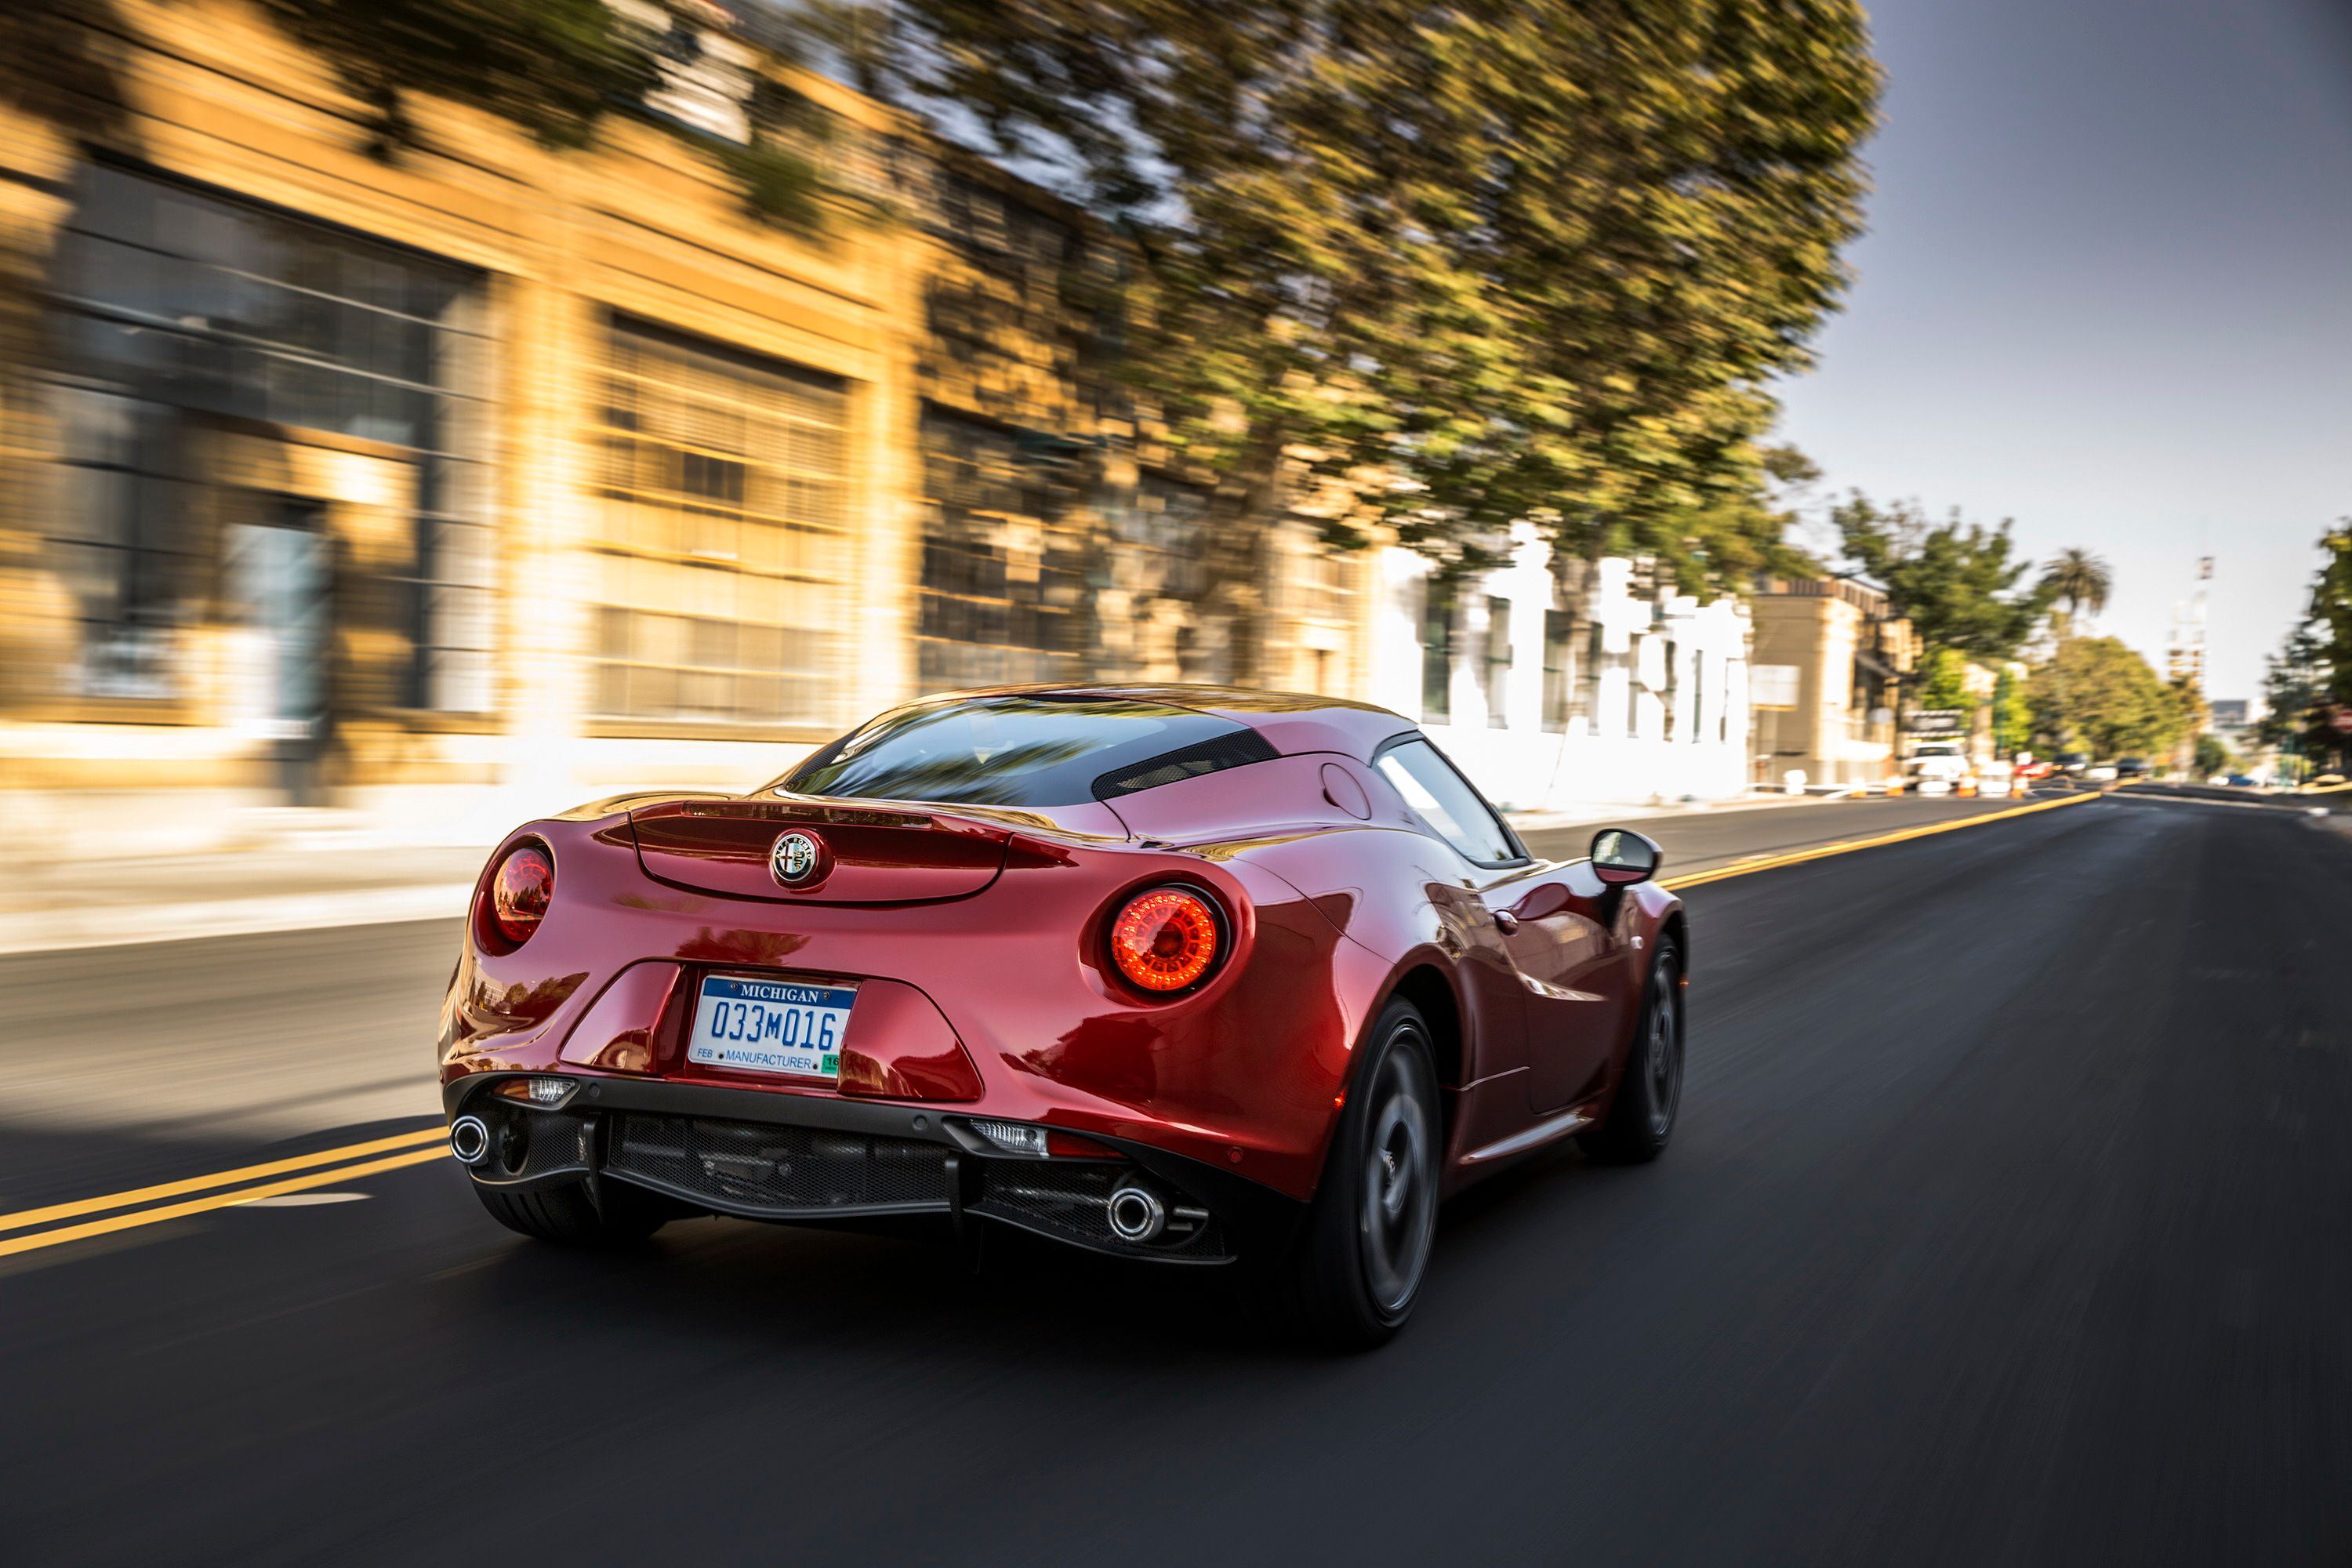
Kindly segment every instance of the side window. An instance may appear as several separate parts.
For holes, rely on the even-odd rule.
[[[1425,740],[1414,739],[1389,748],[1378,756],[1375,765],[1421,820],[1470,861],[1491,865],[1523,859],[1525,855],[1495,813],[1447,761]]]

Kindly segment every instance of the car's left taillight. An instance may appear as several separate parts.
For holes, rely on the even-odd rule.
[[[499,862],[481,898],[477,924],[478,933],[484,945],[502,953],[521,947],[537,930],[549,907],[556,877],[552,853],[545,845],[534,840],[521,843],[508,850]]]

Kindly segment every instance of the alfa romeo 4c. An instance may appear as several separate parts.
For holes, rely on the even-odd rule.
[[[1331,700],[1207,687],[1007,689],[926,699],[882,713],[752,793],[625,795],[522,826],[497,848],[480,877],[436,1047],[453,1150],[489,1214],[516,1231],[558,1243],[638,1241],[672,1217],[709,1214],[796,1224],[932,1226],[970,1239],[999,1226],[1159,1266],[1244,1265],[1306,1328],[1338,1344],[1377,1344],[1406,1321],[1423,1280],[1440,1199],[1517,1158],[1572,1136],[1596,1159],[1649,1161],[1673,1133],[1684,1063],[1685,912],[1654,880],[1658,847],[1629,829],[1602,830],[1581,859],[1539,859],[1428,738],[1393,712]]]

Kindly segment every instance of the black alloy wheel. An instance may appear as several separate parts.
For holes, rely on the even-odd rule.
[[[1318,1194],[1278,1284],[1289,1321],[1318,1342],[1342,1349],[1369,1349],[1387,1342],[1412,1314],[1433,1248],[1438,1202],[1442,1125],[1426,1023],[1410,1002],[1391,1000],[1371,1030],[1362,1071],[1343,1109]]]
[[[1678,948],[1671,937],[1662,936],[1657,941],[1620,1086],[1610,1113],[1601,1126],[1579,1136],[1579,1142],[1590,1158],[1610,1163],[1638,1163],[1656,1159],[1670,1142],[1677,1116],[1685,1070],[1685,989]]]

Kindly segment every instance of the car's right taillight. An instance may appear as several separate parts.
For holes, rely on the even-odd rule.
[[[556,877],[551,854],[544,846],[532,842],[517,846],[500,858],[483,898],[481,933],[489,943],[509,952],[521,945],[536,931],[549,907]]]
[[[1110,956],[1122,977],[1143,991],[1161,994],[1183,991],[1202,980],[1217,959],[1223,940],[1219,915],[1203,895],[1183,888],[1161,886],[1133,896],[1112,919],[1109,933]]]

